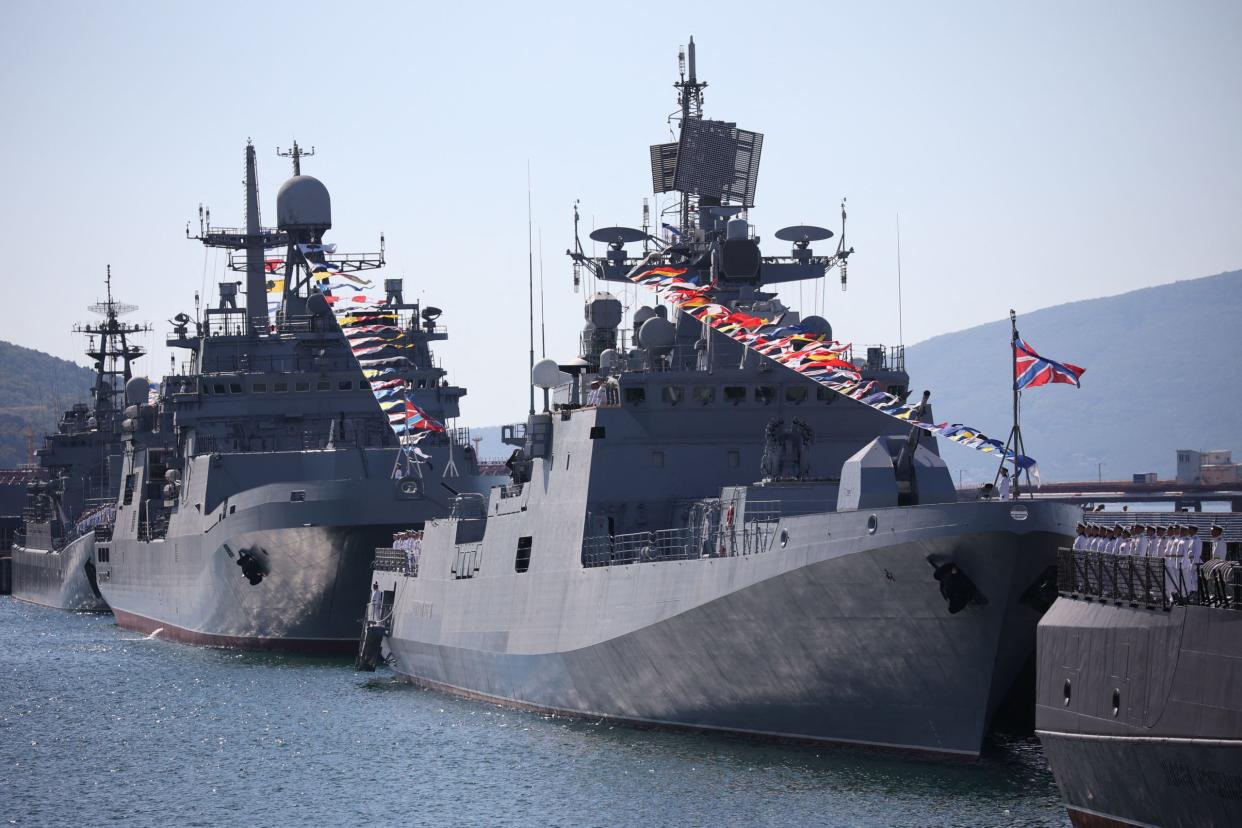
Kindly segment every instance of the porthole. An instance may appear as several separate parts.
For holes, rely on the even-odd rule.
[[[878,528],[878,519],[876,515],[873,514],[869,516],[867,523],[867,530],[868,534],[875,534]]]
[[[1064,706],[1069,706],[1072,695],[1072,685],[1070,679],[1067,678],[1064,682],[1063,689]]]

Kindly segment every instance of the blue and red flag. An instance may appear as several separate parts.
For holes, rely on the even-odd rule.
[[[442,423],[432,418],[423,410],[407,398],[405,402],[405,423],[409,430],[423,430],[437,432],[445,432],[445,427]]]
[[[1014,386],[1016,390],[1055,383],[1071,384],[1081,388],[1080,378],[1086,369],[1068,363],[1058,362],[1041,356],[1017,336],[1013,343],[1015,363]]]

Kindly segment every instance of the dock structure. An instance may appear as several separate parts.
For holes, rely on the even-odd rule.
[[[1178,511],[1202,512],[1204,503],[1211,502],[1229,503],[1230,512],[1242,512],[1242,483],[1212,484],[1187,484],[1171,480],[1140,482],[1107,480],[1103,481],[1045,483],[1033,492],[1036,499],[1049,499],[1085,505],[1090,504],[1121,503],[1137,504],[1171,502]],[[959,490],[959,495],[965,498],[978,497],[978,489],[967,487]]]

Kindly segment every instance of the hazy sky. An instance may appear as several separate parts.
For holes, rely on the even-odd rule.
[[[295,139],[318,150],[303,167],[332,190],[335,240],[344,252],[373,250],[386,233],[390,276],[405,276],[407,294],[441,307],[453,339],[436,351],[456,381],[469,387],[461,425],[520,420],[526,409],[527,161],[532,166],[535,233],[542,233],[549,356],[575,353],[583,296],[572,293],[568,260],[573,199],[581,198],[584,223],[638,225],[643,197],[652,197],[646,146],[668,139],[678,45],[695,35],[708,116],[766,133],[754,220],[768,253],[787,252],[771,233],[789,223],[838,224],[838,201],[850,199],[851,285],[803,286],[801,307],[822,306],[839,338],[863,344],[898,340],[895,224],[900,211],[906,343],[1027,310],[1242,267],[1242,5],[1236,2],[975,4],[681,3],[325,4],[297,3],[7,3],[0,35],[0,151],[4,172],[0,203],[9,297],[0,311],[0,338],[84,362],[70,327],[102,293],[105,264],[113,266],[116,293],[155,326],[144,368],[155,377],[167,369],[166,319],[192,307],[193,292],[224,278],[223,257],[184,239],[184,226],[203,201],[220,226],[243,223],[243,148],[248,137],[258,146],[264,216],[274,220],[276,190],[290,169],[273,151]]]

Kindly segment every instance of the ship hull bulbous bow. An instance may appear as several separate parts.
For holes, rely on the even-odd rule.
[[[94,562],[95,534],[89,532],[55,552],[18,546],[12,548],[12,594],[16,599],[52,608],[79,612],[107,612],[109,608],[94,581]]]
[[[583,570],[562,588],[594,592],[581,614],[562,614],[561,629],[588,627],[598,631],[592,644],[557,650],[515,652],[506,633],[489,632],[486,617],[470,635],[445,635],[432,602],[404,600],[401,592],[426,576],[393,579],[397,593],[390,647],[396,672],[412,682],[508,705],[584,717],[802,741],[852,744],[938,754],[977,756],[992,716],[1034,650],[1036,624],[1044,607],[1030,593],[1053,564],[1062,533],[1034,531],[1018,534],[985,531],[936,537],[884,546],[858,538],[824,542],[805,564],[767,575],[765,559],[785,550],[746,557],[651,563]],[[660,617],[659,603],[636,597],[704,582],[689,575],[692,567],[719,568],[714,577],[737,586],[672,616]],[[970,604],[951,614],[930,560],[953,560],[978,588]],[[555,623],[528,602],[529,617],[538,624]],[[612,581],[603,587],[588,584],[599,578]],[[650,624],[632,616],[652,613]]]

